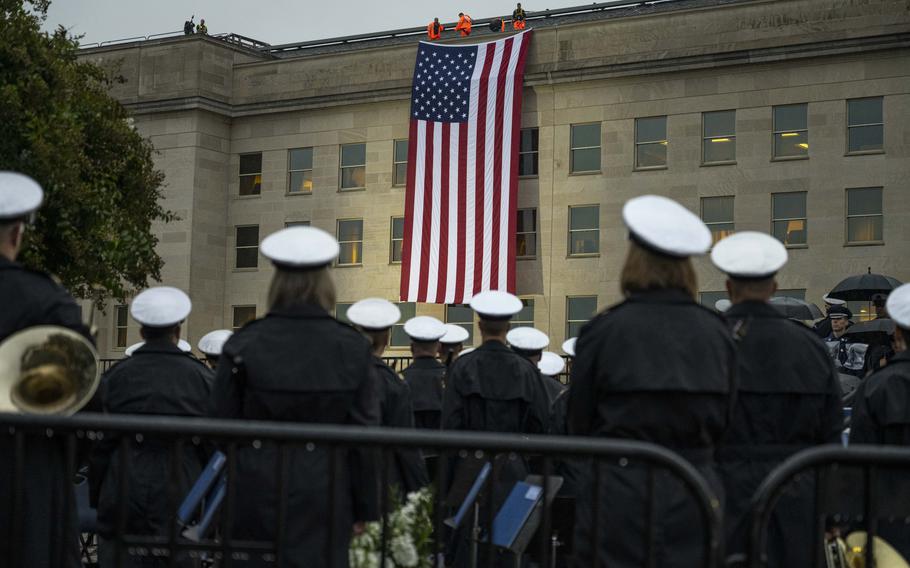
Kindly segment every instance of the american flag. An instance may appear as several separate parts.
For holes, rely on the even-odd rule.
[[[515,247],[518,153],[524,66],[531,35],[531,30],[497,41],[471,45],[446,45],[421,42],[417,52],[411,102],[406,191],[406,204],[400,297],[403,302],[464,303],[481,290],[515,290]]]

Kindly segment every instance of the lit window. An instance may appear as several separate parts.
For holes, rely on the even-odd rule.
[[[879,97],[847,100],[848,128],[848,153],[858,152],[879,151],[883,149],[883,112],[882,105],[883,99]]]
[[[259,227],[258,224],[249,226],[240,226],[236,227],[236,247],[235,268],[258,268]]]
[[[401,318],[398,323],[393,326],[391,332],[390,345],[394,347],[406,347],[410,345],[410,339],[404,330],[404,324],[416,315],[416,303],[410,302],[402,302],[396,303],[401,313]]]
[[[394,140],[393,171],[393,185],[398,186],[404,186],[406,183],[408,152],[408,139]]]
[[[349,144],[341,146],[341,189],[360,189],[365,187],[366,146],[363,142],[357,144]]]
[[[446,322],[462,327],[468,332],[469,336],[464,342],[465,347],[473,345],[474,311],[466,304],[454,304],[446,306],[445,318]]]
[[[703,113],[703,163],[720,163],[736,161],[735,110],[729,110]]]
[[[569,242],[568,247],[569,255],[582,255],[599,253],[599,205],[590,205],[588,206],[574,206],[569,208]]]
[[[791,193],[780,193],[772,194],[772,234],[784,244],[788,246],[807,244],[806,192],[793,192]]]
[[[256,306],[233,306],[233,330],[236,331],[241,328],[247,323],[255,319],[256,317]]]
[[[883,221],[882,198],[882,188],[869,188],[847,189],[847,243],[863,243],[868,242],[875,243],[883,241]]]
[[[510,328],[513,329],[519,327],[534,327],[534,299],[521,298],[522,306],[522,310],[510,320]]]
[[[402,256],[404,233],[404,217],[392,217],[391,222],[390,249],[390,263],[400,263],[402,260]]]
[[[847,301],[846,306],[852,313],[853,315],[852,321],[857,322],[870,321],[876,319],[876,312],[872,302],[860,300],[858,301]]]
[[[723,197],[707,197],[701,199],[702,219],[711,231],[712,235],[712,244],[716,243],[727,236],[731,235],[734,231],[734,196],[725,196]]]
[[[288,150],[288,193],[294,194],[303,193],[311,193],[313,185],[312,180],[313,158],[313,148],[300,148]]]
[[[117,348],[123,348],[127,346],[128,318],[128,306],[124,305],[118,305],[115,309],[115,335],[114,346]]]
[[[519,161],[518,176],[534,176],[538,175],[538,155],[539,133],[538,128],[528,128],[520,130]]]
[[[635,168],[640,169],[658,167],[665,167],[667,163],[667,116],[639,118],[635,119]]]
[[[566,308],[566,338],[578,337],[582,328],[594,315],[597,309],[597,296],[577,296],[575,297],[567,297]]]
[[[537,247],[536,233],[537,227],[537,210],[533,208],[529,209],[519,209],[517,215],[516,254],[517,258],[532,258],[536,257]]]
[[[784,105],[773,107],[773,119],[774,157],[795,157],[808,156],[809,150],[807,119],[807,104]]]
[[[596,172],[601,170],[601,159],[600,122],[591,124],[573,125],[570,128],[571,162],[570,171],[574,173],[583,172]]]
[[[239,184],[239,195],[243,196],[254,195],[259,195],[261,192],[262,170],[262,153],[240,155]]]
[[[362,264],[363,231],[363,223],[362,219],[348,219],[346,220],[338,220],[337,229],[337,237],[340,247],[340,253],[337,262],[338,265],[358,265]]]

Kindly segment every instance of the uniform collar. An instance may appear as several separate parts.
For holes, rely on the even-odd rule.
[[[910,349],[896,353],[889,361],[889,364],[901,362],[904,363],[910,362]]]
[[[314,318],[331,318],[328,312],[318,305],[310,304],[299,304],[289,307],[276,309],[269,312],[266,317],[282,317],[299,319]]]
[[[155,340],[157,341],[147,342],[133,353],[133,356],[156,353],[176,354],[185,355],[186,353],[180,350],[178,346],[171,342],[166,340]]]
[[[628,297],[627,301],[634,302],[657,303],[696,303],[684,290],[675,288],[667,288],[665,289],[659,289],[642,291],[633,293]]]
[[[482,345],[476,350],[495,351],[503,351],[513,353],[513,351],[507,346],[503,342],[495,340],[488,340],[482,343]]]
[[[723,316],[730,318],[749,316],[762,318],[783,319],[787,319],[784,315],[772,306],[766,302],[758,301],[747,301],[733,305]]]
[[[427,356],[415,357],[412,362],[411,367],[420,368],[437,368],[445,366],[434,357]]]

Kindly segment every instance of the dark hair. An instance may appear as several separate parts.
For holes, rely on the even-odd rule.
[[[336,302],[336,290],[327,266],[318,268],[306,270],[289,270],[278,267],[270,285],[268,296],[269,309],[273,310],[308,304],[317,305],[329,312],[333,310]]]
[[[620,277],[620,284],[621,292],[626,296],[636,293],[650,290],[673,289],[679,289],[687,293],[693,300],[697,299],[698,288],[696,272],[689,258],[678,258],[654,252],[645,248],[633,241],[629,241],[629,248]]]

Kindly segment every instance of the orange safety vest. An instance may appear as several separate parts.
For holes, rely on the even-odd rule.
[[[461,33],[459,34],[463,37],[469,36],[471,32],[472,21],[470,17],[466,14],[460,18],[458,23],[455,29]]]
[[[525,20],[513,20],[513,29],[516,30],[521,30],[525,29],[526,25]]]
[[[443,25],[439,24],[436,28],[435,22],[431,22],[427,27],[427,31],[429,39],[434,40],[440,39],[441,33],[445,29]]]

